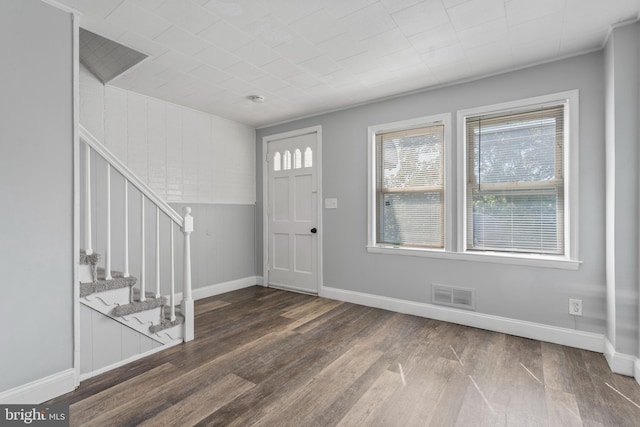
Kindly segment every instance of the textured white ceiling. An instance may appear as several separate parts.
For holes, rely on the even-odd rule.
[[[149,59],[109,83],[116,86],[221,116],[257,127],[397,94],[489,74],[600,48],[612,24],[637,18],[640,11],[640,0],[234,0],[57,0],[82,12],[81,27],[149,55]],[[266,103],[256,105],[246,98],[251,95],[264,95]]]

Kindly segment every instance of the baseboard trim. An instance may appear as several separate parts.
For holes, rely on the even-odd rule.
[[[577,348],[602,353],[604,349],[604,335],[514,319],[428,304],[339,289],[330,287],[322,287],[319,296],[331,299],[408,314],[474,327],[507,334],[543,341]]]
[[[132,356],[126,359],[88,373],[82,374],[80,376],[80,382],[85,380],[99,375],[127,364],[136,361],[140,359],[170,348],[183,343],[181,339],[170,343],[162,345],[140,354]]]
[[[634,363],[637,364],[638,360],[635,356],[622,353],[616,352],[615,348],[611,342],[605,336],[605,347],[604,354],[610,368],[614,372],[619,374],[634,377],[634,369],[637,376],[638,371],[634,367]]]
[[[640,357],[635,359],[635,369],[634,376],[639,385],[640,383]]]
[[[205,286],[193,289],[192,294],[193,299],[197,300],[206,298],[224,293],[262,284],[262,276],[250,276],[243,278],[234,280]],[[182,301],[182,293],[177,293],[175,297],[176,301]]]
[[[38,404],[74,390],[76,386],[76,370],[73,368],[45,377],[0,393],[0,404]]]

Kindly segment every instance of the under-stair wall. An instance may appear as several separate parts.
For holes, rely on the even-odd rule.
[[[128,360],[162,346],[162,344],[140,333],[85,305],[81,304],[80,309],[81,335],[80,339],[81,345],[80,371],[82,376],[90,373],[97,374],[103,369],[113,366],[121,362]]]

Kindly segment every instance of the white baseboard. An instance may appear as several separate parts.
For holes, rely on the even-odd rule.
[[[616,373],[628,376],[634,376],[634,361],[637,365],[638,360],[635,356],[617,352],[611,342],[605,336],[605,347],[604,354],[611,370]],[[637,369],[635,369],[637,376]]]
[[[262,276],[251,276],[235,280],[204,286],[205,287],[194,288],[192,291],[192,296],[194,300],[202,299],[228,292],[263,284]],[[177,293],[175,297],[176,301],[182,301],[182,293]]]
[[[451,308],[430,304],[392,298],[327,287],[322,287],[318,296],[332,299],[428,318],[479,328],[512,335],[549,342],[602,353],[604,349],[604,335],[542,324]]]
[[[122,366],[140,359],[146,357],[175,346],[184,343],[181,339],[170,343],[161,345],[160,346],[140,354],[132,356],[126,359],[88,373],[82,374],[80,376],[80,382],[85,380]]]
[[[75,389],[76,375],[75,369],[72,368],[49,376],[0,393],[0,404],[38,404],[74,390]]]
[[[640,384],[640,357],[639,357],[635,359],[635,363],[634,376],[637,382]]]

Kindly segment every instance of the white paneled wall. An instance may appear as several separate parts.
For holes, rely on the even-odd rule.
[[[215,116],[110,86],[104,86],[82,66],[80,82],[81,123],[101,141],[156,192],[168,202],[254,204],[255,200],[255,130],[248,126]]]

